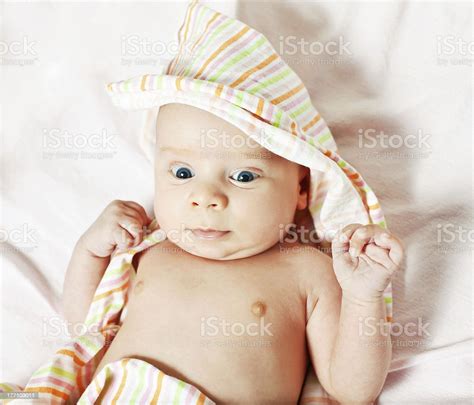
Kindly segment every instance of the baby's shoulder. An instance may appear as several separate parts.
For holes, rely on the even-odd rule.
[[[291,250],[291,257],[292,267],[296,268],[299,283],[299,287],[301,294],[306,302],[306,309],[308,316],[312,313],[319,299],[323,294],[338,295],[339,285],[335,276],[333,268],[332,260],[330,256],[314,246],[302,244],[296,244]]]

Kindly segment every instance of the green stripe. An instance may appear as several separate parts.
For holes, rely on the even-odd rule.
[[[231,24],[236,23],[236,21],[234,20],[229,20],[227,23],[223,24],[217,29],[215,30],[211,36],[210,36],[205,44],[201,44],[200,47],[201,47],[200,51],[196,56],[193,61],[194,62],[200,60],[200,57],[202,53],[208,46],[210,42],[226,28]],[[183,74],[185,76],[189,76],[189,73],[194,64],[190,64]]]
[[[138,383],[134,391],[131,396],[130,403],[138,403],[137,398],[137,397],[143,389],[145,380],[145,373],[147,368],[147,364],[141,364],[139,371],[139,374]]]
[[[252,94],[254,94],[260,90],[267,87],[272,84],[276,83],[290,74],[291,74],[291,69],[288,67],[279,74],[272,77],[251,88],[248,88],[247,91]]]
[[[2,388],[4,392],[8,392],[16,390],[15,389],[15,387],[11,387],[6,384],[2,383],[0,383],[0,387]]]
[[[323,135],[319,137],[319,141],[320,143],[324,143],[325,142],[331,138],[331,134],[328,132]]]
[[[276,120],[274,124],[275,127],[279,128],[281,123],[282,114],[282,110],[280,109],[279,109],[276,115]]]
[[[391,303],[393,302],[392,297],[385,297],[384,299],[385,303]]]
[[[242,91],[237,91],[237,95],[235,97],[237,102],[236,105],[239,106],[241,105],[243,100],[244,94]]]
[[[179,405],[182,392],[185,386],[185,384],[184,382],[180,380],[177,384],[177,388],[175,396],[173,402],[174,405]]]
[[[39,370],[32,375],[35,377],[37,377],[53,373],[59,376],[63,377],[67,379],[73,383],[75,383],[75,379],[76,375],[73,373],[68,372],[58,367],[47,366],[44,368]]]
[[[81,343],[92,351],[100,349],[98,347],[94,345],[83,335],[78,338]]]
[[[345,162],[340,160],[340,161],[337,162],[337,164],[341,167],[346,167],[346,163]]]
[[[309,108],[311,107],[311,102],[312,101],[308,100],[299,108],[291,113],[290,112],[290,117],[295,118],[300,115]]]
[[[122,263],[119,267],[109,270],[106,272],[107,276],[107,280],[109,278],[112,278],[108,276],[110,276],[117,275],[124,272],[131,264],[128,262],[124,262],[126,263]],[[104,280],[106,280],[105,278]]]
[[[116,304],[111,304],[105,307],[104,310],[108,312],[108,311],[112,309],[112,310],[121,308],[123,305],[123,303],[114,303]],[[94,324],[97,320],[102,318],[103,317],[103,313],[98,313],[100,314],[97,314],[88,321],[88,324]]]
[[[159,75],[155,77],[155,89],[162,89],[163,85],[163,76],[161,75]]]
[[[210,81],[216,81],[224,71],[227,71],[230,67],[234,65],[242,59],[248,56],[263,44],[265,43],[265,38],[262,38],[256,42],[249,48],[245,49],[241,52],[232,58],[219,70],[217,72],[215,75],[208,79]]]

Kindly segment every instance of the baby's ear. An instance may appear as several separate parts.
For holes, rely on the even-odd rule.
[[[310,170],[308,167],[300,165],[299,168],[299,192],[298,196],[297,209],[301,210],[306,208],[308,203],[308,199],[310,179]]]

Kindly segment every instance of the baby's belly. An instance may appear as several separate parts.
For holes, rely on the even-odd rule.
[[[229,277],[222,273],[210,274],[190,273],[190,269],[176,269],[170,272],[163,268],[152,272],[143,272],[137,276],[129,304],[127,316],[95,372],[94,377],[105,364],[126,357],[138,358],[148,362],[165,373],[194,385],[210,398],[218,403],[296,403],[303,384],[306,368],[305,317],[304,305],[297,296],[291,297],[283,284],[277,281],[264,283],[257,275],[241,278],[236,274]]]

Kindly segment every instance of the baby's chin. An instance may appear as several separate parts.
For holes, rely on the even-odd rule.
[[[254,256],[268,249],[268,247],[259,247],[254,245],[248,246],[244,246],[238,245],[229,241],[226,242],[217,240],[196,241],[195,243],[190,244],[171,240],[175,245],[187,252],[195,256],[207,259],[224,261],[229,260],[241,259]]]

